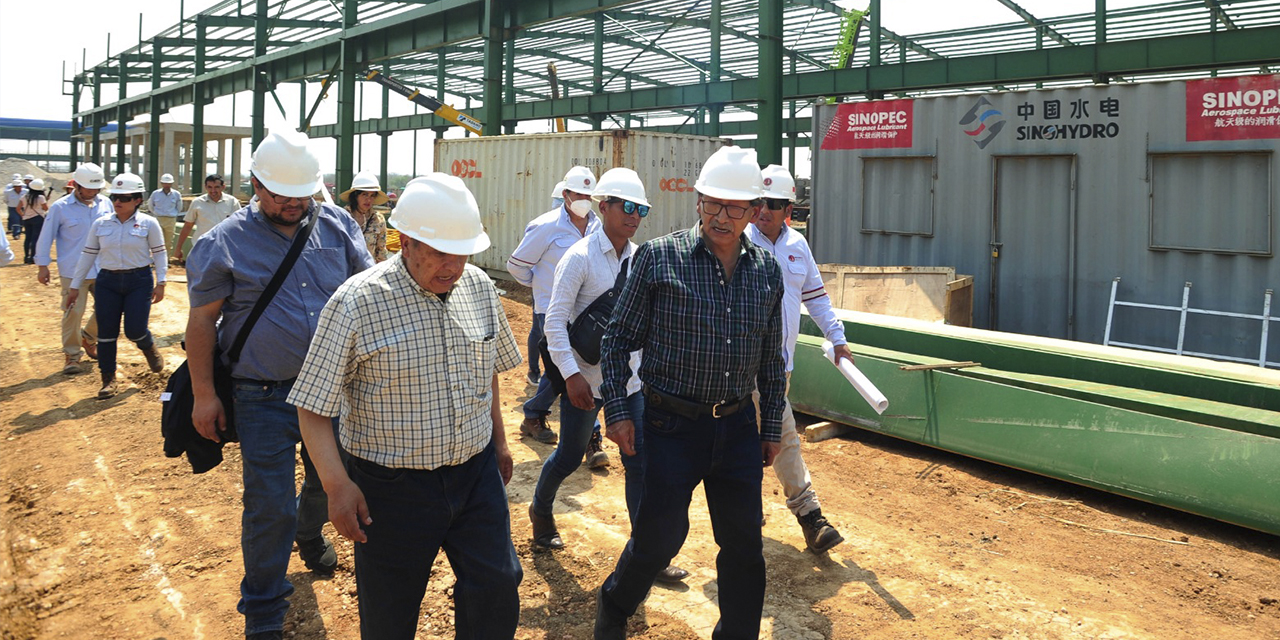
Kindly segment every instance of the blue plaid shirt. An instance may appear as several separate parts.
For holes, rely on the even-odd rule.
[[[704,242],[699,224],[653,240],[640,247],[602,343],[603,384],[601,388],[607,423],[643,418],[631,415],[626,402],[626,383],[630,376],[629,353],[643,348],[639,378],[654,389],[696,402],[710,404],[744,399],[758,386],[761,393],[760,410],[761,438],[771,442],[780,441],[785,392],[785,365],[782,353],[782,326],[781,305],[783,286],[779,265],[768,252],[742,238],[741,255],[730,280],[726,281],[723,266]]]

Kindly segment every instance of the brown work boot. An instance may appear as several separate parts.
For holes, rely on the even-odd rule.
[[[103,372],[101,375],[102,383],[102,387],[97,394],[97,399],[105,399],[113,397],[117,392],[117,384],[115,374]]]
[[[87,357],[93,360],[97,360],[98,356],[96,341],[92,341],[87,337],[82,335],[81,344]]]
[[[163,370],[164,364],[164,360],[154,343],[148,348],[142,350],[148,365],[151,371],[158,373]]]
[[[658,574],[655,579],[658,582],[666,584],[673,584],[681,582],[684,578],[688,576],[689,572],[673,564],[669,565]]]
[[[830,525],[819,509],[814,510],[797,517],[805,538],[808,548],[815,553],[822,553],[827,551],[845,540],[838,531]]]
[[[610,463],[608,455],[604,452],[602,444],[602,437],[599,431],[594,431],[588,443],[586,451],[585,462],[586,466],[591,469],[599,469],[608,467]]]
[[[79,356],[69,355],[65,355],[64,367],[62,371],[63,374],[72,375],[77,374],[82,372],[82,370]]]
[[[558,438],[555,432],[549,429],[546,425],[546,416],[539,416],[537,417],[526,417],[520,425],[520,430],[522,434],[531,437],[539,442],[547,444],[553,444],[557,442]]]
[[[541,516],[535,512],[532,503],[529,508],[529,515],[532,526],[533,540],[536,545],[550,549],[562,549],[564,544],[557,531],[553,516]]]

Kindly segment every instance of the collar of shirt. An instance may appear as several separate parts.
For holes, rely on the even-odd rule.
[[[572,218],[576,216],[568,209],[567,204],[560,207],[560,215],[557,221],[557,225],[580,236],[586,235],[579,231]],[[588,234],[594,231],[594,226],[598,227],[598,218],[594,211],[590,211],[586,217],[587,222],[586,233]]]
[[[744,234],[750,241],[759,246],[775,249],[791,244],[792,239],[792,235],[797,233],[788,226],[784,224],[776,241],[771,240],[753,223],[748,225]]]
[[[604,231],[603,224],[594,230],[590,237],[594,239],[595,244],[602,253],[606,254],[613,253],[615,249],[612,242]],[[616,256],[619,262],[630,257],[633,253],[636,245],[628,239],[620,256]]]

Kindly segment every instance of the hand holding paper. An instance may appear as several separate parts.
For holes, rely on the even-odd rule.
[[[833,344],[829,341],[824,341],[822,348],[827,359],[835,365],[848,381],[878,414],[883,414],[888,407],[888,400],[878,389],[852,362],[843,359],[836,363]]]

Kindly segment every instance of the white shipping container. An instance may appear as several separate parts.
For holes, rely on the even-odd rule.
[[[570,168],[578,164],[590,168],[598,177],[614,166],[632,168],[639,174],[652,207],[634,239],[638,243],[693,225],[696,217],[696,196],[693,186],[705,160],[718,148],[732,143],[727,139],[626,130],[612,130],[567,133],[443,139],[435,140],[435,170],[461,177],[476,197],[492,247],[470,259],[477,266],[505,273],[507,260],[520,241],[528,222],[552,208],[551,191]]]

